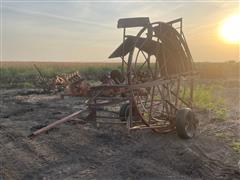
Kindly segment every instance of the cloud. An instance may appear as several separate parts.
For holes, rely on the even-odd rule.
[[[112,27],[110,25],[96,22],[97,21],[92,21],[85,19],[79,18],[75,18],[63,16],[58,15],[50,13],[43,12],[37,11],[24,10],[10,7],[2,7],[8,10],[13,11],[17,13],[21,13],[30,15],[34,15],[37,16],[50,18],[58,20],[72,22],[76,23],[80,23],[89,25],[93,25],[99,27],[108,29],[112,29]]]

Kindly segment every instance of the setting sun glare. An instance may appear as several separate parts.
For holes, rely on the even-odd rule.
[[[220,34],[223,39],[228,42],[231,43],[235,44],[240,43],[240,15],[234,15],[225,20],[221,26],[220,30]]]

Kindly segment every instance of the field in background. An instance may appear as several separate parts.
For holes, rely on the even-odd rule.
[[[2,62],[1,69],[0,68],[1,74],[0,79],[1,85],[0,87],[5,87],[9,88],[14,87],[29,87],[34,85],[30,83],[35,81],[39,74],[33,65],[37,65],[44,77],[50,78],[55,76],[58,74],[69,73],[73,72],[78,71],[86,78],[90,80],[98,80],[100,76],[109,71],[113,69],[117,69],[121,67],[119,63],[83,63],[63,62]]]
[[[61,62],[1,62],[0,74],[0,78],[1,88],[24,87],[30,87],[34,85],[31,82],[35,81],[38,74],[36,70],[33,66],[33,63],[37,65],[45,77],[52,77],[58,74],[67,73],[78,71],[89,80],[98,80],[103,74],[112,70],[113,69],[120,69],[122,64],[115,62],[117,63],[101,63],[103,62],[97,63],[93,62],[89,63]],[[239,87],[240,69],[240,62],[236,62],[231,62],[219,63],[199,62],[194,64],[198,72],[201,79],[220,79],[225,84],[224,80],[228,80],[228,85],[230,82],[230,86],[235,86]],[[229,79],[233,80],[232,83]]]

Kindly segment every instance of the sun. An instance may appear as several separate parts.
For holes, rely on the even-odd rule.
[[[235,44],[240,43],[240,13],[239,15],[235,15],[230,17],[224,21],[220,29],[220,33],[224,40],[230,43],[231,43]]]

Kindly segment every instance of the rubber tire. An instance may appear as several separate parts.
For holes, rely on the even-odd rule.
[[[182,108],[184,109],[177,110],[176,115],[176,130],[179,137],[185,139],[189,139],[194,137],[196,132],[196,125],[197,125],[194,113],[192,111],[190,108]],[[190,122],[194,124],[194,126],[192,126],[193,130],[191,133],[188,133],[185,126],[186,126],[187,121],[192,121]]]
[[[127,121],[127,118],[129,114],[129,103],[125,103],[127,104],[123,104],[120,109],[119,114],[119,119],[122,121]]]

